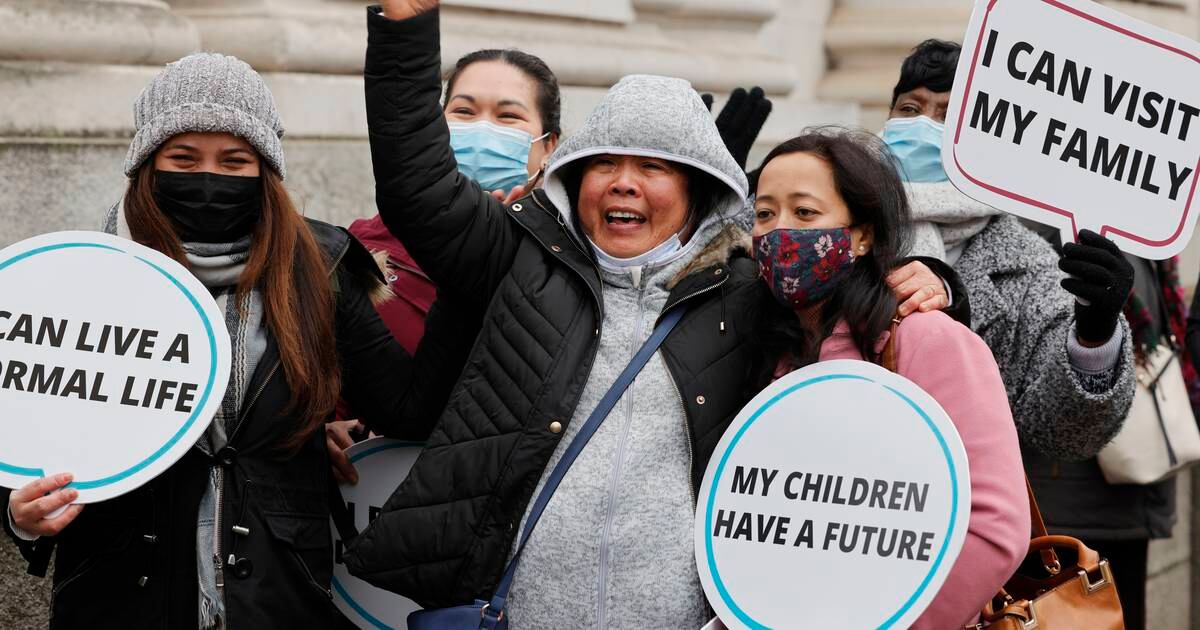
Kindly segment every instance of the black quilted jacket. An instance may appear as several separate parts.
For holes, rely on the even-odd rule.
[[[349,545],[345,559],[352,572],[428,606],[459,604],[490,593],[500,574],[524,509],[561,435],[550,430],[551,422],[569,423],[589,374],[601,331],[601,282],[590,253],[567,229],[541,191],[506,208],[457,173],[449,147],[447,128],[439,107],[438,16],[436,12],[394,24],[372,14],[366,73],[367,104],[379,210],[384,220],[440,288],[440,296],[482,316],[475,344],[424,453],[372,526]],[[683,399],[694,454],[692,476],[697,488],[709,456],[729,423],[746,401],[743,379],[752,357],[749,310],[765,293],[751,260],[743,256],[695,272],[675,285],[664,312],[686,302],[690,311],[660,349]]]

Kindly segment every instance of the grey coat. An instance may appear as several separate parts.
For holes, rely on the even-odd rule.
[[[1094,457],[1118,432],[1131,405],[1134,389],[1134,368],[1130,329],[1123,315],[1118,322],[1123,340],[1119,362],[1106,383],[1089,383],[1070,363],[1065,342],[1074,324],[1074,298],[1060,287],[1061,273],[1057,267],[1058,255],[1046,241],[1020,224],[1016,218],[1006,215],[995,218],[984,230],[971,239],[955,267],[968,290],[972,306],[972,327],[992,350],[1002,373],[1021,443],[1026,467],[1047,521],[1055,532],[1083,536],[1096,534],[1102,523],[1114,523],[1113,504]],[[1116,524],[1121,530],[1133,524]]]
[[[1026,451],[1066,461],[1080,461],[1094,456],[1118,432],[1132,401],[1134,383],[1133,356],[1128,325],[1123,316],[1118,320],[1124,342],[1111,386],[1095,394],[1096,387],[1088,387],[1070,363],[1065,344],[1074,322],[1074,298],[1059,286],[1062,274],[1057,267],[1058,255],[1048,243],[1007,215],[994,218],[987,228],[971,240],[955,266],[969,293],[972,306],[972,327],[991,348],[1004,379],[1017,428]]]

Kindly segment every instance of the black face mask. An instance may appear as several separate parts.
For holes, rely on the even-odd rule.
[[[254,177],[221,175],[208,172],[185,173],[156,170],[154,197],[160,208],[171,221],[183,242],[220,243],[234,242],[250,233],[260,218],[262,207],[262,177]]]

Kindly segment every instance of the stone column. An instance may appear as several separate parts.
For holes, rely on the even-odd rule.
[[[806,126],[825,123],[854,124],[858,118],[857,107],[846,102],[819,100],[815,88],[826,67],[821,35],[834,0],[635,0],[638,22],[652,25],[672,42],[690,51],[689,65],[674,73],[692,80],[697,89],[715,93],[714,113],[719,112],[729,92],[736,88],[762,87],[772,100],[774,108],[748,160],[748,168],[756,167],[765,153],[780,142],[795,135]]]
[[[122,155],[132,129],[132,100],[160,65],[198,49],[201,41],[194,27],[159,0],[0,0],[0,115],[0,245],[53,229],[94,228],[98,214],[114,200],[123,186],[118,155]]]
[[[935,38],[960,41],[970,15],[971,3],[960,0],[912,0],[902,3],[884,2],[880,0],[836,0],[825,35],[825,41],[829,51],[831,68],[819,86],[817,93],[824,98],[858,102],[862,109],[862,124],[870,129],[878,129],[886,118],[892,89],[898,77],[900,62],[918,42],[928,38]]]

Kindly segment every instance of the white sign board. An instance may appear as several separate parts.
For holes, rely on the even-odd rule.
[[[701,486],[695,522],[696,559],[704,589],[719,618],[730,628],[907,628],[931,602],[952,567],[965,539],[970,513],[970,481],[965,451],[954,425],[934,399],[910,381],[876,365],[861,361],[837,360],[814,364],[781,378],[755,397],[737,416],[714,451]]]
[[[1089,0],[977,0],[964,40],[946,120],[942,159],[951,182],[967,195],[1008,212],[1059,228],[1065,243],[1075,241],[1078,230],[1091,229],[1114,241],[1122,250],[1148,259],[1164,259],[1179,253],[1187,245],[1196,221],[1195,196],[1200,154],[1200,44],[1136,20]]]
[[[207,289],[180,264],[158,252],[125,239],[97,232],[60,232],[34,237],[0,250],[0,486],[18,488],[46,474],[72,472],[80,503],[103,501],[134,489],[166,470],[186,452],[205,431],[222,400],[229,374],[230,348],[223,317]]]
[[[353,517],[357,531],[363,531],[379,512],[383,505],[408,474],[422,448],[422,444],[384,438],[374,438],[355,444],[345,452],[359,474],[357,485],[342,484],[341,489],[342,496]],[[332,584],[335,604],[343,614],[361,628],[376,630],[406,629],[407,615],[421,608],[409,599],[372,585],[350,574],[342,561],[343,543],[335,525],[331,525],[335,536],[335,560]]]

